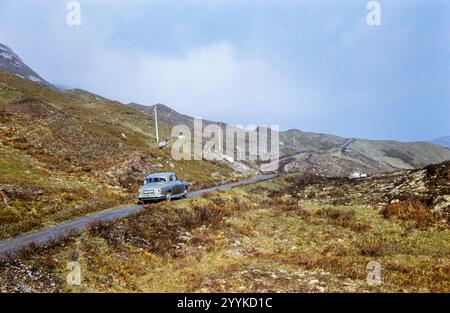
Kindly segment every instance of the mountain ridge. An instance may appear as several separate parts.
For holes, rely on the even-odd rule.
[[[444,146],[442,147],[450,148],[450,136],[444,136],[431,141],[431,143],[433,143],[437,145]]]
[[[22,78],[27,79],[33,82],[49,88],[55,88],[27,65],[23,62],[19,56],[9,47],[1,43],[0,44],[0,70],[8,72]]]
[[[295,172],[304,171],[323,176],[345,176],[355,171],[371,174],[394,171],[401,169],[416,169],[432,164],[450,160],[450,151],[436,144],[424,141],[410,142],[404,142],[392,140],[371,140],[360,138],[344,138],[336,135],[301,131],[297,129],[292,129],[279,132],[280,144],[280,170],[286,172]],[[183,124],[193,129],[193,117],[178,112],[163,104],[148,106],[131,102],[130,106],[153,117],[153,110],[155,106],[159,106],[158,115],[159,119],[172,125]],[[203,126],[214,124],[225,127],[227,123],[203,120]]]

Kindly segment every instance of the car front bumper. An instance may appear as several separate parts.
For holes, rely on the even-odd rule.
[[[138,196],[138,198],[140,201],[157,200],[166,199],[166,196],[164,195],[141,195],[143,196]]]

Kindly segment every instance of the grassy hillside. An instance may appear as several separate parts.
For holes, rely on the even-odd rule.
[[[7,73],[0,71],[0,190],[0,239],[60,221],[127,202],[133,201],[136,191],[146,174],[159,171],[177,171],[179,177],[193,183],[194,188],[236,178],[233,172],[223,164],[200,161],[175,161],[171,159],[170,150],[160,150],[156,148],[155,131],[153,119],[139,111],[125,105],[79,90],[61,92],[49,89]],[[162,137],[169,137],[171,125],[161,122],[160,131]]]
[[[405,169],[420,168],[430,164],[438,163],[446,160],[450,160],[450,150],[441,147],[427,142],[418,142],[406,143],[391,141],[374,141],[358,139],[353,144],[349,146],[349,150],[360,154],[378,162],[384,163],[396,168]]]
[[[287,155],[294,154],[299,151],[323,151],[330,150],[336,148],[345,143],[346,139],[337,136],[325,134],[321,134],[305,132],[298,130],[289,130],[284,132],[280,132],[280,141],[283,143],[280,149],[283,153]]]

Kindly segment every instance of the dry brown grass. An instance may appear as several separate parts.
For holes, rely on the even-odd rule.
[[[214,204],[202,205],[196,205],[190,210],[175,207],[165,203],[148,205],[146,210],[151,210],[152,214],[145,212],[135,214],[132,218],[121,221],[110,223],[104,223],[98,222],[93,224],[89,229],[89,233],[93,236],[98,236],[105,239],[113,246],[119,246],[125,242],[129,244],[153,253],[164,255],[174,255],[180,236],[187,232],[204,225],[213,228],[221,223],[222,218],[229,214],[222,208]],[[199,242],[212,243],[207,237],[200,235],[195,240]]]
[[[366,256],[375,257],[382,256],[383,254],[383,247],[381,244],[377,243],[363,243],[365,244],[361,245],[359,251],[361,255]]]
[[[343,211],[338,209],[330,208],[322,208],[324,209],[320,209],[315,213],[319,216],[329,218],[335,220],[341,220],[352,219],[354,216],[354,211]]]
[[[408,236],[402,235],[410,225],[402,221],[393,223],[391,219],[385,219],[376,208],[356,206],[332,206],[324,208],[323,204],[303,201],[294,196],[285,194],[269,199],[269,191],[256,194],[243,188],[210,194],[200,198],[148,205],[144,211],[111,224],[95,224],[80,238],[47,252],[48,258],[34,258],[32,254],[24,256],[26,262],[46,271],[49,276],[64,277],[66,262],[76,260],[83,266],[83,286],[75,288],[58,285],[64,291],[139,292],[354,292],[388,291],[392,292],[431,291],[448,292],[450,264],[449,257],[449,232],[434,229],[418,230]],[[371,261],[378,261],[382,267],[382,286],[372,287],[367,285],[367,264]],[[264,189],[265,183],[259,183],[260,189]],[[0,278],[4,273],[4,269],[0,269]]]
[[[355,211],[351,210],[345,211],[340,209],[330,208],[323,208],[316,211],[316,216],[323,217],[329,220],[333,225],[338,226],[345,228],[348,228],[358,233],[361,232],[365,232],[369,230],[371,226],[365,223],[355,222]]]
[[[419,227],[428,227],[435,222],[435,218],[428,208],[421,203],[411,200],[407,200],[389,204],[384,207],[381,212],[384,218],[388,219],[393,218],[397,218],[404,221],[412,221]]]

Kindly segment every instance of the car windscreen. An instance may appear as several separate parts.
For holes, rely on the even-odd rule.
[[[151,178],[147,178],[145,182],[146,182],[146,184],[154,183],[167,182],[166,178],[162,177],[153,177]]]

